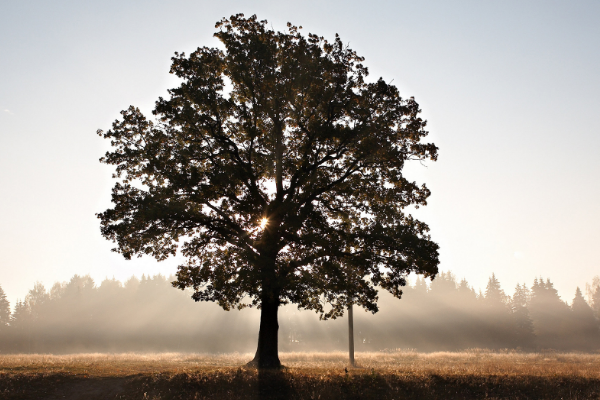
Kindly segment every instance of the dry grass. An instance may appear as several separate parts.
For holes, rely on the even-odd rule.
[[[72,398],[174,399],[229,398],[252,399],[280,398],[317,399],[465,399],[469,398],[524,399],[583,399],[600,398],[600,355],[567,353],[502,353],[475,350],[461,353],[420,353],[408,351],[357,353],[356,358],[360,368],[346,370],[348,356],[344,353],[283,353],[279,356],[286,368],[277,372],[260,372],[243,366],[252,358],[252,354],[237,354],[219,355],[172,353],[140,354],[9,355],[0,356],[0,398],[13,399],[40,398]]]
[[[420,353],[412,351],[374,352],[355,353],[358,367],[353,373],[361,373],[365,370],[399,374],[421,375],[436,374],[449,376],[456,375],[488,375],[573,376],[591,378],[600,377],[600,354],[560,353],[500,353],[482,350],[459,352]],[[118,354],[93,353],[64,355],[32,354],[0,355],[0,373],[44,374],[55,373],[86,374],[100,377],[150,373],[186,373],[198,370],[209,370],[243,366],[247,362],[252,359],[253,354],[228,354],[150,353],[144,354],[128,353]],[[348,366],[347,353],[340,352],[322,353],[293,352],[280,354],[280,358],[288,371],[342,371]]]

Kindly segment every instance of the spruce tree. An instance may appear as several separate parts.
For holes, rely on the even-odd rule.
[[[595,317],[592,309],[590,306],[585,300],[579,287],[578,286],[571,306],[572,314],[572,323],[570,326],[571,333],[569,336],[572,342],[572,347],[582,350],[587,350],[595,348],[599,343],[600,335],[598,322]]]
[[[509,298],[502,289],[499,282],[493,273],[488,282],[485,292],[484,306],[487,309],[482,318],[485,324],[490,344],[490,347],[499,348],[511,347],[514,342],[514,323],[508,305]]]
[[[4,331],[9,326],[11,314],[10,309],[10,305],[5,293],[0,285],[0,332]]]
[[[492,274],[488,281],[485,292],[485,300],[488,305],[495,307],[501,308],[507,306],[508,297],[502,289],[498,280],[495,276],[495,274]]]
[[[528,305],[530,294],[525,284],[521,285],[517,284],[510,304],[515,325],[515,342],[517,347],[528,348],[533,348],[535,341],[535,337],[533,323],[529,314]]]
[[[531,299],[529,307],[530,314],[534,324],[534,329],[537,336],[537,343],[542,348],[565,349],[569,347],[568,343],[564,339],[569,333],[570,309],[566,303],[562,301],[552,282],[548,279],[545,280],[536,278],[531,289]]]

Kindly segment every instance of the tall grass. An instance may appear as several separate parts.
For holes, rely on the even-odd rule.
[[[279,354],[285,369],[278,371],[259,371],[244,366],[253,357],[249,352],[217,355],[194,353],[133,353],[115,354],[97,353],[60,355],[36,354],[0,356],[0,399],[104,399],[108,398],[165,400],[186,399],[236,399],[259,400],[274,399],[365,400],[417,399],[421,400],[460,399],[600,399],[600,354],[494,352],[476,349],[458,353],[447,352],[419,353],[412,350],[356,353],[358,368],[349,368],[346,352],[319,353],[291,352]]]
[[[407,374],[476,375],[508,375],[600,377],[600,354],[568,353],[547,352],[543,353],[495,352],[478,349],[468,351],[423,353],[410,350],[399,350],[383,352],[357,352],[356,357],[358,367],[355,372],[363,370],[376,370],[388,373]],[[88,374],[107,375],[120,375],[153,371],[170,372],[192,371],[200,369],[210,369],[242,367],[254,356],[249,353],[213,354],[191,353],[122,353],[118,354],[96,353],[62,355],[33,354],[0,355],[0,372],[45,373],[66,371],[77,373],[85,370]],[[347,353],[341,352],[288,352],[280,354],[280,358],[285,367],[290,370],[326,370],[342,372],[348,365]]]

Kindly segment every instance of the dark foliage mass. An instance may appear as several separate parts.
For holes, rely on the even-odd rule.
[[[117,244],[116,250],[126,258],[148,254],[160,260],[181,251],[188,261],[179,267],[176,284],[180,289],[193,288],[196,301],[214,301],[226,310],[250,306],[262,309],[256,361],[262,367],[279,367],[277,354],[278,306],[291,304],[320,313],[325,319],[342,315],[349,304],[355,304],[373,312],[377,312],[376,286],[400,298],[407,274],[413,272],[435,277],[438,263],[438,245],[430,239],[428,226],[410,215],[406,209],[427,205],[428,188],[411,181],[402,174],[406,162],[437,160],[437,146],[423,141],[428,134],[416,100],[402,98],[398,89],[381,78],[369,82],[363,59],[336,37],[331,43],[315,34],[301,35],[300,28],[289,24],[285,33],[269,29],[267,22],[238,14],[217,23],[215,36],[222,44],[222,48],[201,47],[189,55],[175,53],[170,72],[181,79],[181,85],[169,91],[169,97],[156,100],[153,122],[133,106],[123,111],[110,130],[97,132],[110,141],[112,148],[100,161],[116,168],[112,199],[114,206],[100,214],[103,235]],[[330,307],[324,311],[322,297]]]
[[[114,207],[100,214],[103,236],[117,243],[115,250],[128,258],[146,253],[162,260],[180,248],[189,261],[177,273],[177,286],[194,288],[194,299],[217,302],[224,308],[258,306],[273,298],[277,305],[291,303],[322,313],[323,317],[340,316],[349,302],[377,311],[373,285],[378,285],[399,296],[406,275],[411,271],[434,276],[438,268],[438,245],[430,241],[427,226],[406,214],[405,207],[426,205],[429,190],[402,176],[406,161],[437,159],[437,146],[420,141],[427,136],[426,122],[419,117],[420,108],[413,98],[404,100],[396,87],[382,80],[366,83],[367,70],[360,57],[337,37],[333,43],[310,33],[306,38],[291,24],[288,33],[269,31],[266,21],[236,15],[217,24],[222,30],[215,34],[227,49],[200,48],[190,55],[176,54],[170,71],[184,81],[181,86],[169,91],[170,99],[159,98],[155,107],[156,123],[149,120],[134,106],[122,112],[122,120],[115,121],[111,130],[98,133],[111,141],[112,149],[100,161],[116,167],[115,178],[121,178],[112,191]],[[332,307],[325,313],[320,297],[325,296]],[[231,82],[231,92],[224,90],[227,79]]]
[[[258,310],[224,311],[213,303],[195,303],[188,300],[191,293],[174,290],[166,278],[159,275],[139,280],[133,277],[124,284],[109,278],[97,286],[90,277],[74,276],[69,282],[56,284],[48,291],[40,284],[36,284],[23,301],[18,301],[12,313],[0,287],[0,326],[1,348],[3,352],[42,352],[149,351],[244,352],[252,350],[258,328]],[[540,350],[545,349],[588,351],[600,349],[599,319],[600,303],[594,301],[590,307],[578,288],[570,306],[560,299],[550,280],[536,279],[530,288],[523,284],[517,286],[512,296],[506,295],[495,276],[491,277],[484,293],[476,293],[465,280],[458,283],[450,273],[442,273],[429,284],[423,279],[418,279],[414,286],[407,286],[401,302],[381,290],[380,312],[374,315],[365,312],[355,315],[356,350],[379,350],[397,348],[413,348],[421,351],[454,350],[473,348]],[[282,351],[346,350],[347,345],[346,320],[321,321],[312,313],[285,306],[279,312],[280,323],[279,342]],[[588,295],[592,300],[599,298],[600,285],[591,285]]]

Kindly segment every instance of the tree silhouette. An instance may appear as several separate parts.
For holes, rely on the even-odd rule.
[[[487,334],[494,346],[495,347],[508,347],[513,340],[515,330],[514,321],[511,314],[509,306],[510,297],[506,295],[497,278],[492,274],[488,281],[485,292],[485,298],[482,300],[486,309]]]
[[[459,284],[457,290],[458,288],[459,295],[464,299],[462,300],[470,301],[474,301],[477,299],[477,295],[475,291],[472,287],[470,287],[466,279],[464,277]]]
[[[570,320],[570,308],[560,297],[552,282],[548,279],[545,280],[541,279],[535,279],[531,291],[531,298],[529,306],[529,310],[534,324],[534,330],[537,337],[538,345],[544,348],[556,348],[556,349],[568,347],[568,342],[562,339],[568,336]]]
[[[570,325],[572,332],[570,337],[573,342],[574,347],[579,347],[579,349],[589,349],[596,348],[599,342],[599,328],[598,321],[595,319],[593,311],[589,304],[585,300],[579,287],[577,287],[574,299],[573,299],[571,307],[572,311],[572,322]]]
[[[495,276],[495,274],[492,274],[488,281],[485,292],[485,301],[490,307],[505,309],[507,306],[508,301],[508,297],[502,289],[498,280]]]
[[[55,284],[48,294],[38,282],[22,302],[17,302],[11,322],[0,335],[0,351],[5,352],[71,353],[76,352],[145,352],[168,351],[205,352],[247,352],[255,343],[247,328],[255,323],[259,313],[253,310],[237,313],[223,313],[215,303],[195,304],[189,301],[188,293],[172,289],[172,277],[145,275],[141,279],[131,278],[125,286],[115,279],[106,279],[96,287],[90,277],[75,276],[68,282]],[[417,279],[414,286],[404,287],[403,302],[397,302],[393,295],[385,291],[379,293],[378,306],[382,309],[375,316],[365,312],[356,312],[356,349],[360,351],[377,351],[386,349],[411,348],[421,351],[454,351],[472,348],[541,350],[548,349],[585,351],[596,350],[600,341],[598,322],[578,289],[570,306],[561,302],[546,281],[534,281],[538,299],[524,285],[518,285],[508,305],[492,306],[485,297],[478,298],[465,279],[458,282],[450,272],[439,273],[429,287],[422,277]],[[323,322],[313,313],[299,311],[290,304],[279,310],[284,329],[280,346],[287,351],[340,351],[346,349],[347,322],[338,320]],[[548,294],[549,303],[543,301],[544,293]],[[533,326],[540,336],[533,335]],[[220,326],[218,332],[210,326]]]
[[[6,297],[5,292],[0,285],[0,351],[4,351],[9,345],[10,338],[9,334],[11,315],[10,304]]]
[[[43,284],[36,282],[32,290],[30,290],[25,298],[25,302],[27,303],[33,319],[36,320],[42,318],[44,314],[44,309],[48,302],[50,297],[45,288]]]
[[[0,332],[4,331],[7,326],[9,325],[10,321],[11,312],[10,311],[10,304],[6,297],[5,292],[0,285]]]
[[[38,329],[46,324],[48,316],[47,310],[50,297],[43,284],[36,282],[33,288],[27,294],[24,302],[27,306],[29,322],[28,331],[31,349],[29,349],[35,351],[39,348],[37,346],[43,342],[43,337],[42,329]]]
[[[521,285],[517,283],[515,291],[510,303],[514,319],[515,329],[515,341],[517,345],[526,348],[533,348],[535,341],[535,337],[533,323],[529,314],[528,306],[530,295],[529,291],[525,284]]]
[[[360,56],[343,44],[338,35],[332,43],[314,34],[301,35],[298,27],[289,24],[287,33],[267,29],[267,22],[239,14],[218,22],[216,37],[223,43],[224,49],[201,47],[189,56],[176,53],[170,71],[183,80],[182,85],[169,91],[170,99],[159,98],[153,112],[158,121],[152,123],[134,106],[122,112],[122,119],[114,122],[111,130],[98,133],[112,142],[113,150],[100,160],[116,167],[116,183],[111,197],[115,207],[100,214],[103,236],[118,243],[116,250],[126,258],[147,254],[161,260],[176,253],[179,243],[188,263],[179,267],[175,286],[193,288],[195,301],[215,301],[227,310],[236,307],[256,306],[262,309],[257,351],[253,362],[260,367],[278,367],[278,306],[291,302],[329,318],[342,315],[349,302],[377,312],[377,285],[400,298],[407,273],[415,272],[433,276],[437,273],[438,247],[429,237],[427,225],[406,214],[405,207],[425,205],[430,190],[406,179],[402,172],[406,161],[437,159],[437,146],[420,142],[427,134],[415,99],[402,99],[397,88],[381,79],[371,83],[364,79],[369,73]]]
[[[593,310],[596,317],[600,319],[600,276],[595,276],[593,279],[591,284],[586,284],[586,292],[588,299],[589,303]]]
[[[11,318],[10,326],[12,335],[15,338],[13,347],[22,351],[31,351],[31,336],[32,322],[31,313],[27,303],[18,299],[15,305]]]

